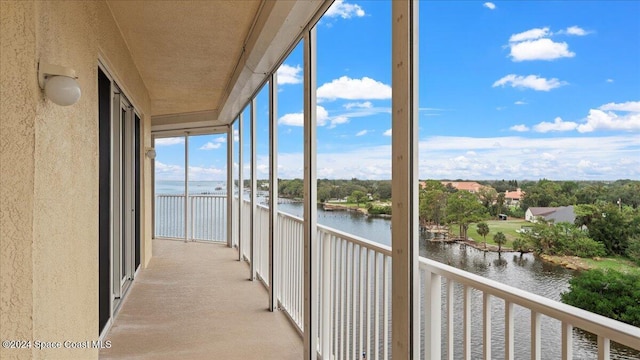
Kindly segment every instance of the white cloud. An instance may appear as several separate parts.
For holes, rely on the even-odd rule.
[[[547,152],[543,152],[541,155],[541,158],[545,160],[552,161],[552,160],[556,160],[556,156]]]
[[[541,38],[536,40],[529,40],[510,44],[511,51],[510,55],[513,61],[517,62],[535,60],[552,60],[567,57],[574,57],[576,54],[568,50],[568,44],[564,42],[555,42],[547,38]]]
[[[343,105],[346,109],[359,108],[366,108],[364,109],[372,108],[373,106],[371,102],[367,101],[365,102],[360,102],[348,103],[344,105]]]
[[[605,82],[609,83],[613,83],[615,81],[613,79],[609,78],[605,80],[607,81]]]
[[[170,164],[166,164],[156,159],[154,164],[155,170],[155,175],[157,179],[168,180],[175,180],[184,179],[184,169],[182,166]]]
[[[349,122],[349,117],[342,115],[338,116],[330,117],[328,112],[323,106],[317,105],[316,108],[316,117],[317,126],[323,126],[328,125],[328,128],[334,128],[338,125],[343,124]],[[297,126],[304,126],[304,115],[302,111],[298,113],[292,113],[286,114],[279,118],[278,122],[280,125]]]
[[[199,149],[202,150],[212,150],[221,148],[222,144],[219,142],[207,142],[207,143],[200,147]]]
[[[590,32],[587,31],[577,26],[572,26],[558,32],[560,34],[564,34],[578,36],[584,36],[589,34]]]
[[[491,10],[493,10],[497,7],[496,6],[494,3],[490,2],[486,2],[482,5],[485,7]]]
[[[329,124],[328,128],[331,129],[336,127],[337,125],[344,124],[349,122],[349,118],[345,116],[338,116],[334,117],[329,120]]]
[[[239,132],[236,128],[233,132],[234,143],[235,142],[239,142]]]
[[[578,126],[577,130],[582,133],[591,132],[598,130],[611,130],[634,131],[640,131],[640,110],[623,115],[618,115],[613,112],[607,112],[595,109],[591,109],[585,123]],[[612,104],[615,105],[624,105],[622,104]],[[629,110],[621,110],[624,111],[631,111]]]
[[[534,131],[542,133],[553,131],[570,131],[576,129],[578,126],[578,124],[574,122],[567,122],[563,121],[560,117],[556,117],[553,122],[542,122],[538,124],[533,127]]]
[[[392,136],[392,129],[389,129],[387,130],[382,134],[385,136]]]
[[[351,100],[374,99],[391,99],[391,86],[367,77],[360,79],[354,79],[344,76],[339,78],[324,84],[317,89],[317,96],[319,100],[329,100],[342,99]]]
[[[174,137],[170,138],[161,138],[155,139],[155,146],[168,146],[180,144],[184,144],[184,137]]]
[[[528,104],[524,101],[517,101],[513,104],[518,105],[525,105]]]
[[[359,137],[360,136],[366,135],[368,132],[368,130],[362,130],[358,132],[358,134],[357,132],[355,136]]]
[[[597,179],[638,178],[640,174],[640,150],[636,147],[640,140],[640,136],[634,135],[605,137],[559,137],[541,138],[509,137],[487,138],[457,137],[433,137],[420,140],[419,178],[460,178],[491,179],[500,178],[507,174],[519,179],[538,179],[543,177],[560,180],[579,179]],[[468,154],[468,150],[478,153],[475,157],[465,156],[461,158],[461,154]],[[495,143],[500,143],[501,147],[495,147]]]
[[[365,12],[359,5],[355,4],[350,4],[343,1],[345,0],[336,0],[326,12],[324,16],[331,17],[340,17],[344,19],[348,19],[354,17],[361,17],[365,16]]]
[[[525,132],[529,131],[529,127],[523,124],[518,124],[520,125],[515,125],[511,127],[510,126],[510,130],[518,132]]]
[[[546,79],[535,75],[522,76],[513,74],[509,74],[498,80],[491,87],[505,86],[508,85],[515,88],[527,88],[539,91],[547,91],[567,84],[566,82],[558,80],[557,78]]]
[[[517,34],[513,34],[508,41],[511,43],[537,39],[549,36],[551,34],[548,26],[543,28],[536,28],[525,31]]]
[[[599,107],[600,110],[609,111],[615,111],[636,112],[640,112],[640,101],[630,101],[623,103],[608,103]]]
[[[596,137],[568,137],[530,138],[515,136],[485,138],[438,136],[421,139],[419,145],[419,178],[460,178],[491,179],[502,178],[508,174],[509,178],[524,179],[535,179],[546,178],[558,180],[570,180],[583,179],[606,180],[622,178],[640,178],[640,151],[637,146],[640,141],[640,134],[627,134],[620,136]],[[391,145],[366,147],[362,146],[350,150],[342,148],[336,149],[334,153],[318,152],[318,178],[344,179],[355,178],[370,179],[391,179]],[[279,158],[279,177],[286,178],[302,177],[303,153],[280,153]]]
[[[576,130],[581,133],[593,132],[601,130],[610,131],[640,131],[640,101],[631,101],[622,103],[608,103],[599,107],[598,109],[590,109],[588,114],[584,121],[580,123],[568,121],[564,121],[558,116],[553,123],[547,122],[542,122],[532,127],[535,131],[543,133],[553,131],[571,131]],[[623,112],[619,115],[615,112]],[[514,126],[510,129],[514,130]]]
[[[283,63],[277,71],[277,81],[278,85],[287,84],[302,84],[302,72],[303,68],[300,65],[292,66]]]

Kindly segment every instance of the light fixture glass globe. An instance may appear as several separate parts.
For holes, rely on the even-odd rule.
[[[67,106],[75,104],[79,99],[81,95],[81,90],[79,85],[74,78],[63,76],[54,76],[47,79],[44,90],[47,97],[53,102],[62,106]]]

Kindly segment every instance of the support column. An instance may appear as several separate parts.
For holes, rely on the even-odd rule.
[[[278,138],[277,127],[277,74],[275,71],[271,76],[269,83],[269,133],[270,137],[269,148],[270,169],[269,188],[269,250],[269,310],[273,312],[277,305],[276,289],[276,285],[275,262],[275,242],[278,235],[278,178],[277,155]]]
[[[392,174],[392,200],[393,206],[392,233],[392,354],[394,359],[416,359],[420,357],[419,277],[418,256],[419,247],[418,220],[418,53],[418,0],[409,0],[392,1]]]
[[[188,184],[189,178],[189,133],[185,132],[185,184],[184,216],[184,241],[188,243],[189,235],[190,212],[189,209],[189,188]]]
[[[254,280],[256,277],[256,253],[255,239],[257,232],[255,228],[257,224],[256,218],[257,194],[257,145],[256,147],[257,139],[256,132],[257,116],[256,100],[255,97],[251,100],[251,116],[250,127],[251,149],[251,179],[250,186],[251,188],[250,211],[250,280]]]
[[[238,157],[239,163],[238,187],[239,191],[238,198],[239,196],[238,207],[238,260],[242,262],[242,255],[243,249],[242,242],[243,228],[242,230],[243,222],[242,218],[243,206],[243,160],[244,162],[243,155],[243,112],[241,112],[238,119],[239,151]]]
[[[319,251],[317,243],[317,189],[316,158],[317,142],[316,135],[316,54],[315,50],[316,44],[316,29],[313,27],[304,33],[304,179],[304,324],[303,328],[304,334],[304,360],[317,360],[318,328],[318,255]]]
[[[227,194],[226,215],[226,230],[227,246],[231,248],[233,245],[233,179],[233,145],[234,141],[233,134],[233,127],[231,123],[227,129],[227,184],[226,189]]]

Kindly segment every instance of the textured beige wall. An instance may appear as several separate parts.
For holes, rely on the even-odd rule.
[[[106,60],[128,96],[143,115],[145,147],[150,145],[149,98],[145,87],[112,18],[107,6],[101,2],[44,2],[0,1],[1,66],[0,70],[2,95],[0,145],[2,150],[0,184],[1,201],[0,266],[1,283],[0,308],[1,317],[0,336],[2,340],[65,341],[97,340],[98,336],[98,129],[97,68],[99,55]],[[75,68],[83,94],[78,104],[68,107],[57,106],[44,98],[37,85],[37,60]],[[98,350],[59,349],[37,350],[33,348],[29,351],[0,349],[0,358],[71,359],[97,358]],[[144,213],[143,250],[150,253],[150,212]],[[144,185],[150,185],[147,159],[142,174]],[[148,204],[149,190],[145,189],[143,203]]]
[[[17,339],[30,339],[32,335],[32,254],[33,224],[34,150],[36,101],[39,91],[36,78],[34,15],[34,4],[29,2],[0,2],[0,207],[0,340]],[[30,358],[31,350],[11,350],[0,348],[0,359],[25,358]]]

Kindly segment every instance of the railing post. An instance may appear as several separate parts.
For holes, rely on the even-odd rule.
[[[505,301],[505,360],[513,360],[515,351],[514,350],[514,304],[508,301]]]
[[[238,183],[238,191],[239,189],[238,200],[238,260],[242,262],[242,258],[243,248],[242,244],[243,228],[242,230],[243,222],[243,191],[244,187],[243,170],[244,161],[243,154],[243,141],[244,143],[243,134],[243,119],[244,117],[243,112],[241,112],[238,119],[239,152],[238,161],[239,166]]]
[[[441,323],[442,319],[441,310],[441,277],[438,275],[427,270],[425,276],[425,297],[427,303],[425,307],[426,313],[425,332],[425,354],[427,359],[441,359]]]
[[[491,360],[491,321],[491,295],[483,291],[483,327],[484,359],[487,360]]]
[[[188,183],[189,179],[189,133],[185,131],[185,184],[184,189],[185,187],[184,212],[184,241],[188,243],[189,235],[188,227],[189,223],[189,187]]]
[[[573,360],[573,326],[566,322],[562,322],[562,360]]]
[[[322,315],[321,324],[322,334],[320,339],[321,341],[321,354],[323,359],[331,359],[331,329],[331,293],[332,289],[331,282],[331,236],[327,233],[323,233],[322,240],[322,277],[323,281],[321,285],[322,287]]]
[[[256,129],[257,119],[256,99],[254,97],[251,101],[250,131],[251,145],[251,180],[250,185],[251,189],[250,208],[250,242],[249,246],[250,268],[250,280],[254,280],[256,277],[256,234],[258,233],[256,229],[257,224],[256,217],[257,195],[257,161],[256,157],[257,151],[256,141],[257,133]]]
[[[227,246],[231,248],[233,245],[233,174],[233,147],[234,141],[233,130],[233,126],[229,125],[227,129],[227,165],[226,208],[226,236]]]
[[[269,179],[269,251],[269,310],[273,312],[277,305],[276,286],[280,286],[276,282],[276,270],[275,266],[276,258],[275,243],[278,233],[278,183],[277,150],[277,74],[275,71],[271,76],[269,90],[269,132],[270,136],[269,149],[270,168]]]

